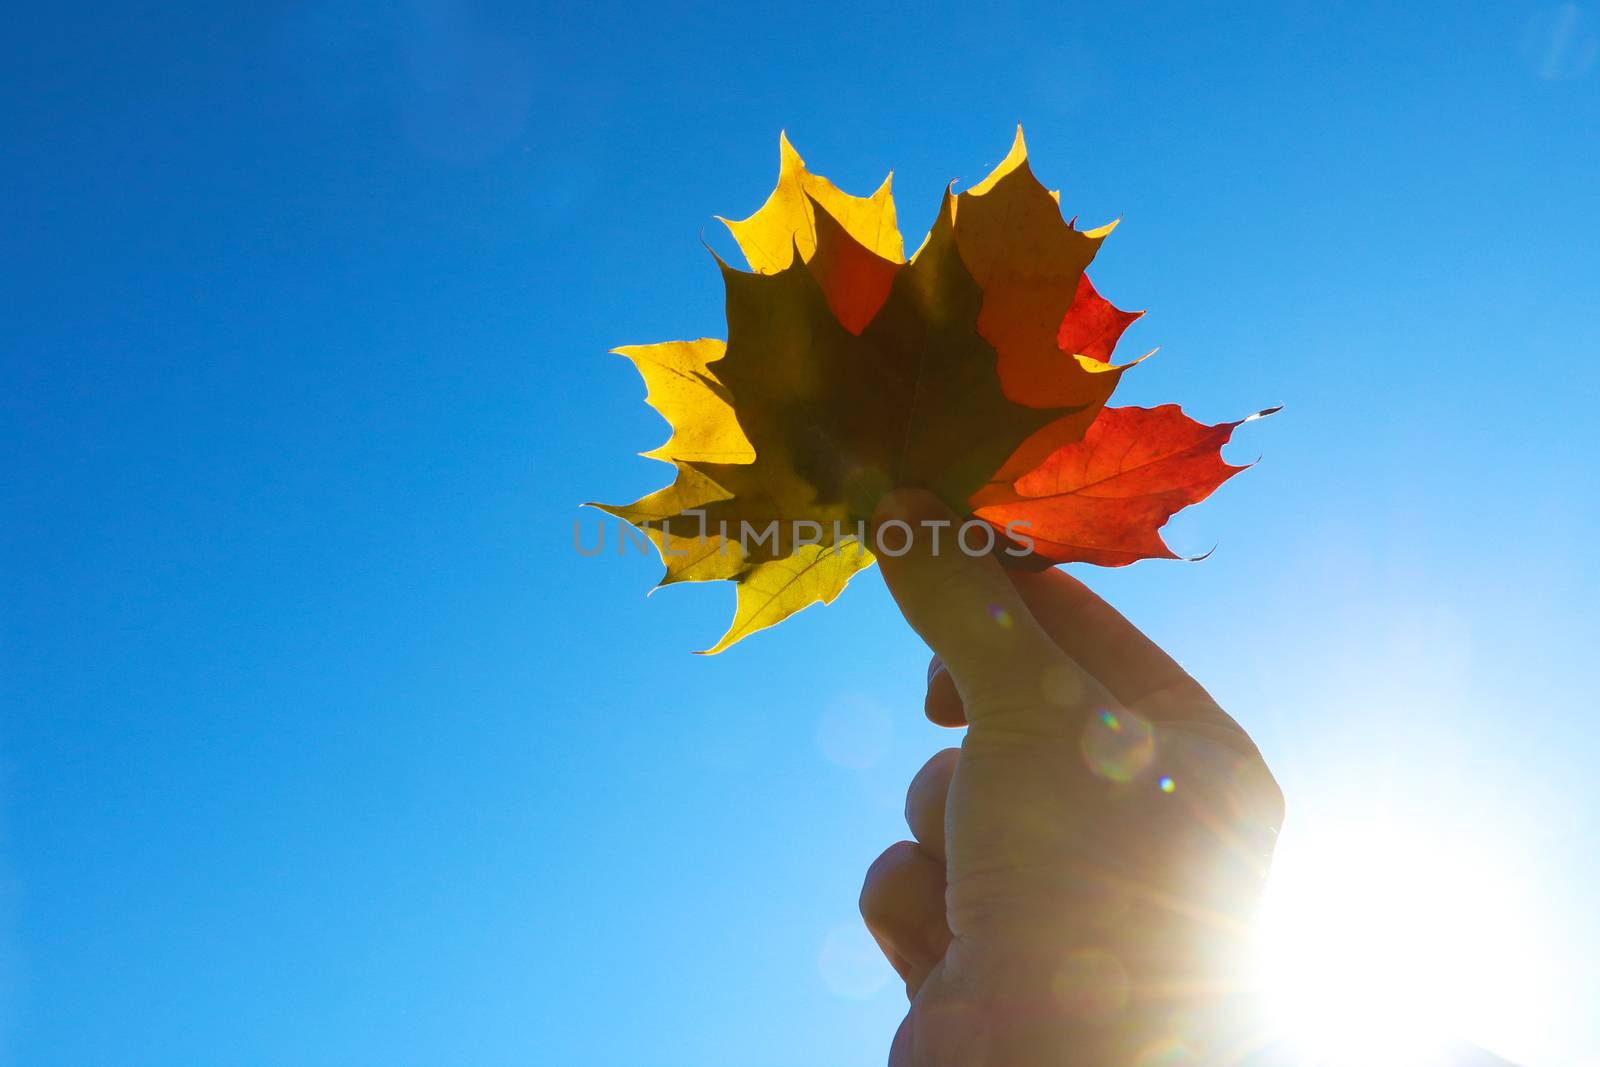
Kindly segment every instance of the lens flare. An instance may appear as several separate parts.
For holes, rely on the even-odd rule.
[[[1154,755],[1154,732],[1150,723],[1141,716],[1129,711],[1102,710],[1088,720],[1080,742],[1080,750],[1090,770],[1098,776],[1118,782],[1128,782],[1148,767]]]

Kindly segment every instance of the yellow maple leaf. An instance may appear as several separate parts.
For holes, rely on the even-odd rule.
[[[695,341],[620,347],[612,351],[632,360],[647,385],[646,401],[670,424],[673,433],[666,443],[641,455],[666,461],[742,463],[752,462],[756,454],[740,429],[726,391],[708,365],[722,358],[726,345],[719,339],[702,339]]]
[[[872,565],[875,558],[855,539],[845,539],[835,546],[809,545],[800,548],[785,558],[767,562],[751,569],[738,578],[735,617],[728,630],[716,644],[700,654],[716,654],[752,633],[771,626],[814,603],[832,603],[856,572]]]
[[[744,220],[719,219],[731,232],[754,272],[772,273],[790,266],[796,249],[808,261],[816,250],[817,241],[813,202],[821,205],[857,242],[876,255],[898,263],[905,259],[891,191],[892,175],[886,177],[876,192],[866,199],[845,194],[824,177],[810,173],[785,134],[780,134],[780,175],[773,193],[759,210]]]

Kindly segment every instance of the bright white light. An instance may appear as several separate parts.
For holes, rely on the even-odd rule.
[[[1330,1067],[1407,1067],[1429,1063],[1448,1039],[1514,1034],[1536,1024],[1528,1012],[1548,971],[1533,966],[1526,926],[1519,921],[1520,884],[1509,857],[1489,855],[1480,843],[1410,825],[1390,811],[1346,812],[1336,819],[1289,831],[1278,852],[1262,916],[1262,982],[1270,1021],[1311,1064]]]

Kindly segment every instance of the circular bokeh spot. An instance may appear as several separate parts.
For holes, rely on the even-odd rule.
[[[883,988],[893,973],[871,936],[860,923],[837,926],[828,932],[820,947],[818,965],[822,980],[832,994],[846,999],[863,1000],[870,998]]]
[[[1100,777],[1119,782],[1128,782],[1148,767],[1154,755],[1154,731],[1148,720],[1130,711],[1104,709],[1092,715],[1086,725],[1081,739],[1080,750],[1090,770]]]

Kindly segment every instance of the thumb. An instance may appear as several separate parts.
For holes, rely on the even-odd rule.
[[[873,548],[888,587],[905,618],[944,663],[962,697],[970,723],[975,727],[1006,720],[1009,725],[1033,731],[1057,732],[1069,723],[1066,707],[1081,707],[1095,684],[1041,629],[997,559],[987,552],[975,555],[965,551],[957,533],[961,523],[936,495],[920,489],[901,488],[883,497],[873,515]]]

